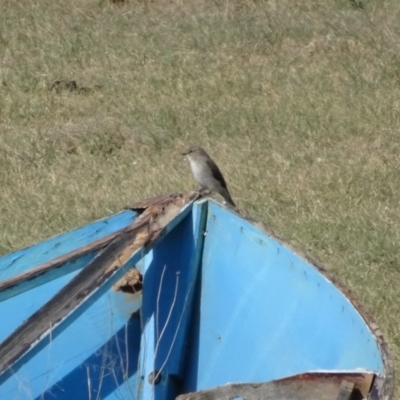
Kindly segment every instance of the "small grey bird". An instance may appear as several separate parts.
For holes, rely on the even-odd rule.
[[[194,146],[196,147],[191,147],[182,154],[188,157],[191,167],[192,172],[196,181],[201,187],[202,189],[206,189],[210,191],[214,191],[220,194],[226,201],[228,203],[234,207],[236,206],[232,199],[228,190],[226,182],[220,170],[216,164],[207,153],[205,150],[200,147]]]

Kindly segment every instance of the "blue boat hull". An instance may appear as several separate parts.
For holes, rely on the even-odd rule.
[[[357,303],[344,294],[327,274],[314,263],[299,255],[280,241],[256,227],[242,217],[211,201],[200,201],[192,204],[180,213],[150,249],[146,242],[141,249],[130,254],[116,274],[110,277],[59,322],[49,319],[47,331],[14,360],[5,366],[0,377],[0,399],[172,399],[184,393],[208,390],[230,383],[262,383],[306,373],[356,373],[368,378],[377,398],[391,395],[393,370],[384,340]],[[0,259],[0,280],[5,281],[56,260],[61,260],[61,264],[33,277],[3,288],[0,292],[0,341],[6,341],[32,314],[37,315],[48,302],[100,257],[105,248],[93,246],[126,229],[140,216],[139,212],[127,210]],[[134,266],[143,276],[143,291],[130,293],[118,289],[117,281]],[[71,260],[62,262],[65,257],[85,247],[89,249]]]

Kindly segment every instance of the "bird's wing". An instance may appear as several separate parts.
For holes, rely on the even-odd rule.
[[[220,170],[213,160],[209,159],[207,159],[206,162],[208,166],[211,170],[213,174],[214,177],[220,182],[221,182],[221,186],[226,189],[227,189],[227,185],[225,180]]]

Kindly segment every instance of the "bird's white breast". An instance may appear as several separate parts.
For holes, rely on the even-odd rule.
[[[192,170],[192,172],[196,180],[200,180],[202,169],[201,164],[198,162],[197,162],[191,158],[189,158],[190,165]]]
[[[207,182],[204,182],[204,177],[205,177],[203,169],[204,169],[202,163],[198,162],[198,161],[191,158],[189,158],[190,165],[195,179],[201,186],[206,187],[207,187]]]

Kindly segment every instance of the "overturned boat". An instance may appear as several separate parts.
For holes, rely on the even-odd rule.
[[[385,341],[377,326],[351,293],[343,288],[320,266],[237,213],[194,192],[163,196],[145,201],[116,214],[0,258],[0,399],[58,399],[118,400],[125,399],[190,400],[199,399],[273,399],[277,400],[390,399],[393,392],[393,367]]]

